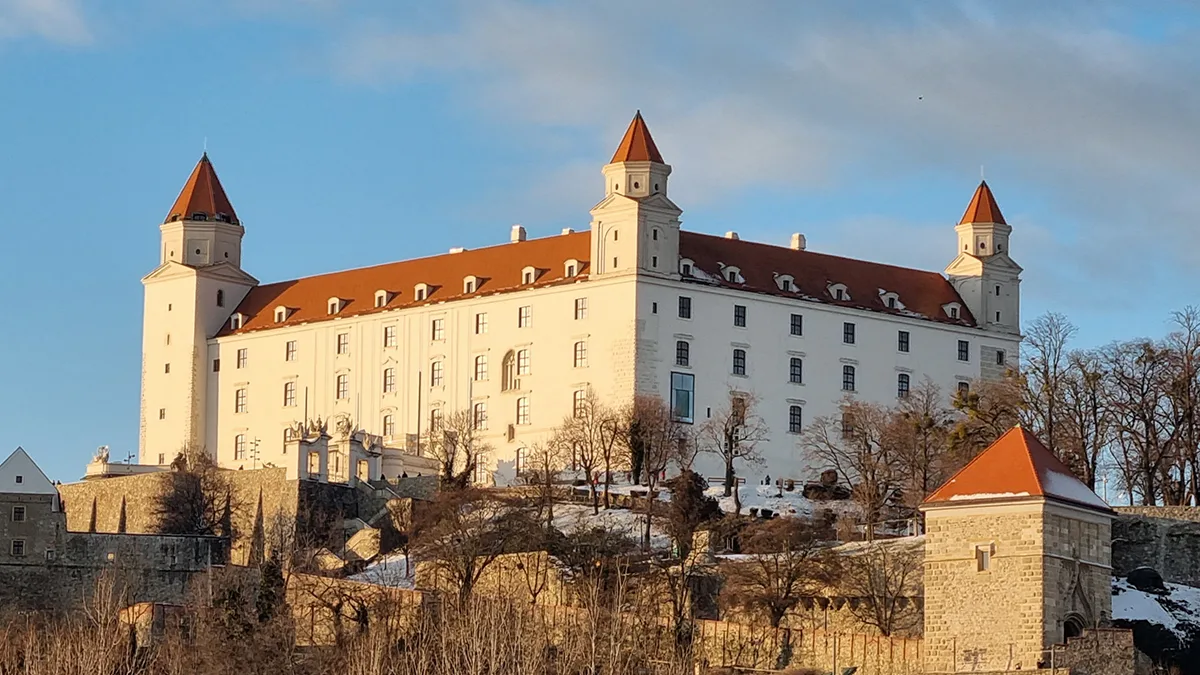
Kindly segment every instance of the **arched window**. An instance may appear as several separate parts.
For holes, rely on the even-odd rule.
[[[509,391],[517,388],[515,351],[509,350],[504,356],[502,360],[502,391]]]

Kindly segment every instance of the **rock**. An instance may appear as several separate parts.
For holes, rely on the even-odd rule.
[[[1164,594],[1168,592],[1160,573],[1151,567],[1143,566],[1130,571],[1126,577],[1129,583],[1135,588],[1143,592]]]

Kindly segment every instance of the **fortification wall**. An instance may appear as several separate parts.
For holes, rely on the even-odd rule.
[[[1193,507],[1135,507],[1118,509],[1122,514],[1112,522],[1112,563],[1114,576],[1122,577],[1138,567],[1151,567],[1160,573],[1165,581],[1193,586],[1200,586],[1200,509]],[[1197,520],[1182,517],[1197,513]]]

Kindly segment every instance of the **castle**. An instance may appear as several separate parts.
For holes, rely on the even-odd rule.
[[[419,453],[421,435],[451,412],[469,410],[476,427],[495,449],[476,477],[479,483],[496,482],[501,465],[520,471],[524,450],[573,412],[590,390],[617,407],[644,393],[664,398],[680,421],[698,425],[739,391],[755,396],[771,434],[760,447],[766,461],[761,470],[779,477],[800,477],[808,466],[796,450],[797,435],[817,416],[832,414],[845,394],[876,401],[894,400],[928,377],[949,394],[979,378],[997,376],[1018,353],[1021,268],[1009,257],[1010,230],[988,186],[981,182],[956,228],[957,254],[944,275],[809,251],[800,233],[786,247],[743,241],[735,231],[716,236],[681,230],[681,209],[669,198],[671,170],[638,113],[603,173],[603,198],[592,208],[589,228],[531,240],[515,225],[507,244],[261,285],[242,259],[243,226],[207,155],[201,159],[161,225],[160,265],[145,278],[140,445],[141,465],[165,466],[183,446],[203,447],[226,468],[285,467],[290,478],[349,481],[399,475],[407,458]],[[347,428],[318,451],[309,442],[321,437],[307,422],[318,418]]]

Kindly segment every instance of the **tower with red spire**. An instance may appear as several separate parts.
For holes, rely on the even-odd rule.
[[[208,418],[206,412],[209,384],[214,385],[220,362],[210,360],[209,342],[237,311],[238,305],[257,281],[241,269],[241,247],[244,230],[206,153],[202,156],[160,226],[160,264],[144,278],[143,362],[141,405],[140,464],[168,465],[182,448],[213,450],[206,445]]]
[[[631,122],[610,162],[601,169],[605,180],[605,198],[591,210],[591,271],[591,275],[644,274],[660,276],[678,276],[680,210],[668,197],[668,181],[672,168],[664,161],[639,110]]]
[[[958,254],[945,271],[974,317],[978,326],[997,332],[1020,334],[1020,274],[1023,270],[1010,256],[1009,242],[1012,229],[1007,223],[988,184],[984,180],[978,186],[964,214],[956,227]]]

